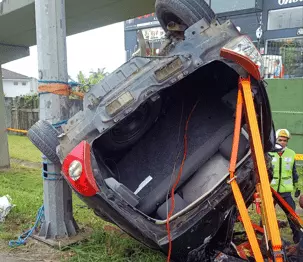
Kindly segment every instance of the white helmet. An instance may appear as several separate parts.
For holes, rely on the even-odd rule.
[[[290,139],[290,132],[286,129],[280,129],[276,131],[276,138],[281,137],[285,137],[289,139]]]

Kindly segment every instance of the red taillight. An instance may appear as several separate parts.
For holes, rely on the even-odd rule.
[[[95,180],[93,174],[91,166],[90,145],[85,141],[83,141],[79,144],[68,154],[63,163],[62,172],[69,181],[73,188],[79,193],[84,196],[92,196],[96,194],[99,190]]]

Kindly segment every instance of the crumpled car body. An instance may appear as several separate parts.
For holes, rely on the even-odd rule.
[[[223,250],[230,244],[237,211],[231,188],[228,182],[228,171],[233,137],[234,117],[239,77],[250,77],[251,79],[260,130],[265,152],[271,151],[274,144],[274,134],[270,108],[264,82],[260,79],[255,79],[240,63],[221,57],[220,52],[223,47],[242,36],[230,21],[220,24],[214,21],[210,24],[203,19],[186,29],[184,40],[173,45],[167,55],[156,57],[133,57],[86,93],[84,99],[83,110],[71,118],[62,128],[57,149],[57,154],[62,165],[62,174],[81,199],[103,219],[116,225],[143,244],[167,254],[169,241],[166,227],[168,214],[171,206],[171,191],[180,172],[181,176],[174,189],[175,208],[170,220],[170,232],[172,244],[172,260],[177,261],[207,261],[213,254],[213,250]],[[248,130],[243,119],[236,176],[245,200],[250,205],[255,189],[256,177],[250,151]]]

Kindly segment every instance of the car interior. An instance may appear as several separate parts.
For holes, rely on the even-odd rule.
[[[108,166],[108,171],[103,176],[108,187],[118,194],[129,204],[152,218],[162,220],[166,219],[170,203],[170,193],[182,165],[182,176],[175,190],[175,207],[174,214],[185,208],[203,195],[211,191],[228,173],[233,137],[235,107],[237,98],[238,74],[232,69],[222,62],[216,61],[201,68],[174,85],[162,91],[153,103],[146,103],[139,108],[115,129],[110,130],[107,134],[96,139],[93,144],[94,153],[99,164]],[[243,159],[249,151],[249,144],[246,136],[242,134],[240,140],[238,160]],[[151,123],[144,132],[139,132],[144,123]],[[124,146],[114,146],[112,139]],[[183,165],[182,160],[186,154],[186,158]],[[136,111],[141,113],[136,115]]]

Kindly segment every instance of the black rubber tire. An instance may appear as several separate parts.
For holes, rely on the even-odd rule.
[[[145,106],[147,106],[149,111],[149,116],[144,123],[141,129],[136,132],[136,134],[131,137],[128,141],[124,142],[119,142],[115,141],[113,134],[113,131],[115,127],[110,130],[99,138],[98,145],[100,142],[100,146],[108,151],[112,152],[121,151],[125,149],[127,149],[136,143],[151,127],[157,119],[161,110],[162,104],[161,98],[160,97],[157,101],[153,102],[149,100],[139,107]],[[128,116],[128,118],[135,114],[135,112],[141,109],[139,108],[134,112],[133,111],[132,115]],[[124,119],[122,122],[117,125],[123,125],[123,124]]]
[[[59,134],[55,128],[47,121],[43,120],[40,120],[34,124],[28,131],[27,135],[32,143],[52,162],[56,164],[61,162],[60,161],[60,160],[56,153],[56,148],[59,144],[58,134],[59,136]]]
[[[155,4],[156,15],[161,25],[165,32],[167,32],[167,25],[171,22],[181,23],[189,27],[197,22],[203,18],[209,23],[215,18],[215,14],[208,4],[203,0],[157,0]]]

